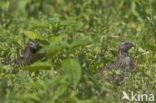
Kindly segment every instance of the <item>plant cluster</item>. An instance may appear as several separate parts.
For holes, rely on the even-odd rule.
[[[155,22],[156,22],[156,0],[119,0],[121,1],[115,0],[0,0],[0,103],[115,103],[128,102],[121,99],[123,90],[127,92],[132,91],[139,94],[144,93],[148,94],[153,93],[156,97],[156,28]],[[135,69],[125,77],[123,81],[116,83],[112,81],[111,82],[100,80],[97,77],[98,71],[115,61],[117,57],[118,44],[123,41],[130,41],[137,45],[136,47],[130,50],[129,53],[135,65]],[[45,53],[45,56],[32,63],[31,62],[26,65],[18,64],[20,65],[14,65],[14,60],[20,57],[31,41],[38,42],[42,48],[36,53],[40,54]],[[113,71],[106,73],[107,75],[112,74],[122,74],[122,71]]]

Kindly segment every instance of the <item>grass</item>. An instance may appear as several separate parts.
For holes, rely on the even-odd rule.
[[[155,32],[156,12],[156,0],[150,0],[148,1],[144,0],[140,1],[136,0],[123,0],[119,1],[109,0],[63,0],[7,0],[0,0],[0,50],[0,102],[3,103],[75,103],[119,103],[123,102],[127,103],[130,101],[121,100],[123,90],[130,95],[132,91],[137,94],[144,94],[143,93],[156,95],[156,68],[156,41],[155,37],[156,31]],[[130,41],[136,44],[136,47],[130,50],[129,53],[135,65],[135,70],[130,73],[122,82],[118,83],[118,85],[110,82],[103,82],[97,79],[97,72],[106,66],[116,61],[118,43],[123,41]],[[31,65],[27,66],[14,66],[12,61],[22,55],[24,48],[28,45],[30,41],[38,41],[44,48],[39,52],[47,52],[47,56]],[[16,74],[12,72],[16,70]],[[142,101],[146,103],[148,101]]]

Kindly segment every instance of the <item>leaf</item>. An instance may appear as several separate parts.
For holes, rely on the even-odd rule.
[[[26,93],[22,96],[27,100],[30,99],[35,101],[39,101],[41,99],[36,95],[38,94],[32,93],[34,94],[30,93],[32,94],[28,93]]]
[[[61,51],[62,51],[62,48],[60,46],[54,45],[49,45],[51,46],[46,46],[42,48],[39,52],[40,53],[46,53],[44,52],[48,53],[46,55],[46,57],[53,57],[51,56],[55,55]]]
[[[60,36],[56,36],[50,37],[50,39],[49,40],[51,45],[53,45],[59,43],[63,38],[63,36],[61,34]]]
[[[74,48],[85,45],[89,44],[89,41],[85,40],[77,40],[73,42],[74,43],[68,44],[68,43],[64,41],[59,41],[61,42],[57,45],[52,45],[46,46],[41,49],[39,53],[45,53],[46,52],[47,53],[47,57],[50,57],[58,53],[63,51],[65,49],[69,49]],[[60,40],[56,40],[57,42]]]
[[[51,25],[52,26],[53,26],[60,20],[57,18],[49,18],[48,20]]]
[[[148,46],[152,51],[156,52],[156,48],[154,43],[150,42],[149,41]]]
[[[65,74],[69,75],[69,78],[68,78],[71,83],[72,83],[74,88],[76,87],[81,77],[81,68],[79,63],[78,60],[74,59],[67,59],[63,61],[62,66],[62,70]]]
[[[71,45],[65,41],[61,41],[60,44],[61,47],[64,48],[69,48],[67,49],[71,48]]]
[[[79,103],[93,103],[93,101],[88,99],[84,100],[79,100]]]
[[[45,85],[43,81],[39,81],[41,82],[29,82],[25,84],[26,86],[26,88],[31,89],[29,88],[34,89],[40,89],[44,90],[45,89]]]
[[[56,100],[57,99],[67,91],[67,85],[63,85],[59,86],[59,87],[56,91],[55,98],[56,96]]]
[[[25,36],[26,36],[31,39],[34,40],[43,40],[43,38],[38,34],[34,32],[30,31],[24,31]]]
[[[35,29],[40,28],[48,29],[49,27],[49,25],[45,22],[42,22],[38,23],[31,25],[31,29]]]
[[[27,0],[20,0],[18,3],[18,8],[19,6],[20,10],[24,10],[28,2]]]
[[[81,46],[83,46],[89,44],[89,41],[87,40],[75,40],[72,44],[71,42],[71,47],[74,48]]]
[[[46,57],[49,57],[47,58],[54,56],[52,55],[56,55],[56,54],[61,52],[65,49],[67,48],[71,48],[71,46],[66,42],[62,41],[57,45],[52,45],[46,46],[41,49],[39,53],[45,53],[46,51],[47,55],[46,53]]]
[[[142,48],[140,46],[138,49],[139,52],[145,52],[147,51]]]
[[[67,20],[65,21],[61,21],[60,24],[62,26],[76,26],[77,24],[77,23],[73,21],[69,21]]]
[[[10,2],[8,1],[4,2],[0,2],[1,9],[5,11],[8,11],[10,4]]]
[[[50,70],[52,65],[51,63],[47,62],[37,62],[33,64],[32,65],[23,67],[24,70],[36,71],[37,70]]]
[[[52,81],[51,87],[53,87],[53,88],[57,86],[59,84],[68,84],[67,81],[68,75],[58,75],[54,77]]]
[[[0,72],[3,68],[3,66],[0,62]]]
[[[0,43],[2,43],[10,41],[10,38],[6,36],[0,36]]]
[[[61,48],[59,46],[55,45],[48,45],[50,46],[46,46],[41,49],[39,53],[46,53],[44,52],[49,53],[54,53],[60,50]]]
[[[44,40],[38,40],[41,46],[51,45],[50,44],[48,41]]]

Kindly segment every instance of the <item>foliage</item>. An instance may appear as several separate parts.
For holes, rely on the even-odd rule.
[[[136,93],[153,93],[156,97],[156,79],[156,34],[155,26],[156,18],[156,0],[119,0],[121,1],[113,0],[0,0],[0,76],[0,102],[5,103],[116,103],[127,102],[121,100],[122,96],[122,90],[127,92],[132,91]],[[130,41],[137,45],[136,48],[134,48],[129,52],[135,65],[135,70],[133,71],[121,82],[116,83],[112,82],[108,82],[97,79],[97,74],[99,70],[112,63],[116,60],[117,46],[122,41]],[[46,57],[30,65],[22,66],[23,65],[15,66],[12,61],[22,55],[24,48],[28,45],[30,41],[38,41],[43,48],[38,53],[46,53]],[[112,74],[123,74],[119,71],[106,72],[106,75]]]

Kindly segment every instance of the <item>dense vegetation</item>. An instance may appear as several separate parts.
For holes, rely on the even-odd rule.
[[[155,21],[156,23],[156,0],[0,0],[0,76],[0,103],[118,103],[125,102],[122,99],[122,91],[126,91],[129,95],[131,90],[136,93],[153,93],[156,97],[156,28]],[[106,66],[112,63],[116,60],[118,44],[122,41],[131,41],[137,46],[129,51],[131,57],[135,65],[135,69],[122,81],[118,83],[102,81],[97,78],[97,72]],[[42,53],[47,52],[47,56],[30,65],[21,65],[15,66],[13,62],[15,59],[22,55],[24,48],[28,45],[30,41],[38,41],[43,48],[38,52]],[[123,73],[119,71],[115,71],[112,73]]]

